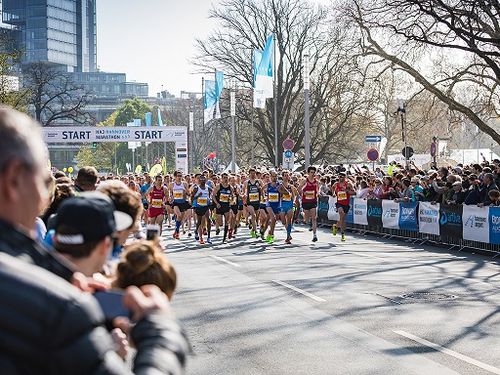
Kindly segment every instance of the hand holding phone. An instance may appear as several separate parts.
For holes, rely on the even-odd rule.
[[[104,314],[106,321],[112,321],[118,317],[124,317],[131,318],[131,312],[125,307],[123,299],[124,295],[124,292],[117,290],[111,290],[107,291],[98,291],[93,294],[100,306]]]
[[[155,240],[159,237],[160,229],[159,225],[155,224],[148,224],[146,228],[146,239],[149,241]]]

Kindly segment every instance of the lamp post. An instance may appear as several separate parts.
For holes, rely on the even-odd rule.
[[[191,172],[193,168],[193,162],[192,160],[193,156],[192,145],[194,144],[193,140],[194,136],[194,114],[191,110],[189,113],[189,128],[188,136],[189,134],[188,143],[188,150],[190,150],[190,154],[191,154],[188,159],[188,170]]]
[[[310,116],[309,112],[310,108],[309,89],[310,87],[309,66],[309,55],[305,54],[303,58],[303,68],[302,72],[303,76],[304,92],[304,121],[305,133],[304,140],[305,162],[305,170],[310,166]]]
[[[231,85],[230,92],[230,97],[231,131],[231,170],[234,174],[236,171],[236,133],[235,126],[236,104],[236,100],[235,96],[236,96],[234,81]]]
[[[402,138],[404,146],[405,165],[407,169],[408,167],[408,156],[407,147],[406,126],[406,105],[403,99],[398,99],[398,108],[397,113],[400,115],[401,123]]]

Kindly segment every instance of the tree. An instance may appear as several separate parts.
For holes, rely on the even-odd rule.
[[[85,107],[91,98],[91,95],[84,91],[83,87],[76,85],[73,81],[70,75],[57,66],[42,62],[38,62],[28,64],[23,66],[23,87],[29,89],[30,95],[27,103],[33,108],[34,116],[43,126],[48,126],[53,125],[63,120],[69,120],[74,123],[83,124],[89,124],[92,120],[90,114],[85,111]]]
[[[253,152],[257,160],[274,162],[274,106],[277,105],[278,121],[278,158],[280,162],[283,150],[282,142],[287,136],[297,141],[294,150],[301,160],[303,156],[304,125],[302,68],[304,53],[309,53],[311,81],[311,104],[310,108],[312,163],[341,160],[355,154],[354,139],[360,128],[360,122],[366,109],[362,87],[364,83],[363,72],[354,57],[349,32],[332,26],[326,8],[303,1],[295,0],[224,0],[211,11],[211,17],[219,21],[220,29],[213,31],[206,40],[197,42],[199,54],[195,64],[211,72],[214,66],[223,70],[226,76],[237,80],[240,87],[241,103],[237,110],[240,123],[238,137],[243,149],[238,148],[239,153],[247,157]],[[277,54],[276,71],[276,103],[269,99],[265,110],[253,110],[251,89],[253,85],[252,54],[254,48],[263,49],[266,37],[272,33],[275,37]],[[222,100],[222,109],[227,111],[229,102]],[[229,132],[228,122],[224,121],[222,131]]]
[[[499,113],[500,85],[500,25],[498,21],[500,6],[497,1],[479,0],[458,0],[453,2],[442,0],[350,0],[350,6],[344,9],[359,28],[364,56],[373,59],[382,58],[385,63],[408,74],[424,89],[431,93],[455,112],[461,113],[465,119],[474,124],[496,142],[500,144],[500,134],[498,130],[497,120]],[[424,63],[436,56],[440,56],[445,62],[437,72],[433,66],[429,67]]]

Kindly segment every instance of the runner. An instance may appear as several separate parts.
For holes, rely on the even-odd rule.
[[[206,183],[206,178],[203,174],[199,176],[199,185],[195,185],[191,194],[193,205],[194,211],[197,217],[196,224],[196,228],[195,239],[198,240],[200,244],[204,244],[203,236],[205,225],[207,229],[207,243],[211,244],[210,232],[211,230],[211,224],[209,214],[210,197],[212,194],[212,190]]]
[[[263,177],[262,185],[261,190],[260,203],[258,212],[257,217],[259,223],[260,229],[260,237],[262,240],[266,240],[265,233],[269,224],[270,218],[267,212],[267,190],[266,188],[270,181],[268,173],[264,173],[262,177]]]
[[[150,188],[152,183],[152,179],[150,175],[146,173],[144,175],[144,182],[140,188],[140,190],[142,202],[144,208],[143,213],[143,217],[144,223],[148,223],[148,212],[149,204],[147,194],[146,194]]]
[[[271,244],[274,242],[274,232],[276,224],[277,218],[280,214],[280,185],[278,182],[278,174],[274,171],[270,171],[270,182],[266,186],[267,192],[266,190],[267,199],[266,208],[269,226],[268,234],[265,241]]]
[[[339,221],[332,226],[332,232],[334,236],[337,234],[337,230],[340,225],[341,231],[341,241],[346,241],[345,232],[346,225],[345,222],[345,218],[350,208],[350,195],[356,194],[351,183],[346,180],[346,174],[342,171],[339,175],[339,181],[335,183],[332,187],[332,191],[333,195],[337,197],[336,208],[339,215]]]
[[[171,228],[172,220],[174,220],[174,213],[173,204],[169,202],[167,202],[165,206],[165,215],[168,226],[166,227]],[[163,181],[164,186],[168,188],[170,186],[171,180],[172,180],[170,175],[165,175]]]
[[[222,225],[222,217],[224,217],[224,228],[222,244],[226,242],[229,227],[230,215],[230,206],[232,194],[232,189],[229,183],[229,177],[227,173],[222,173],[221,177],[221,181],[212,192],[213,197],[212,198],[216,206],[217,226]]]
[[[186,211],[189,207],[189,202],[188,204],[187,199],[188,188],[187,183],[182,181],[182,172],[178,171],[174,174],[175,180],[170,184],[169,189],[171,196],[171,202],[173,206],[174,210],[175,217],[175,230],[172,238],[179,239],[180,237],[180,228]]]
[[[290,244],[292,239],[291,235],[292,227],[294,216],[294,208],[299,206],[298,201],[298,192],[295,186],[290,183],[290,175],[288,171],[283,171],[282,175],[283,177],[283,181],[279,188],[281,195],[281,204],[280,209],[281,213],[282,221],[286,229],[287,237],[284,243]],[[293,206],[295,201],[295,207]]]
[[[304,212],[304,217],[306,224],[310,221],[313,233],[312,243],[317,241],[316,229],[317,231],[317,207],[318,191],[319,187],[315,177],[316,173],[316,167],[310,166],[307,171],[308,174],[306,179],[302,182],[299,189],[302,193],[302,208]]]
[[[236,233],[237,228],[237,224],[236,220],[239,213],[239,204],[240,194],[238,186],[236,182],[236,176],[231,175],[229,179],[229,183],[232,190],[231,202],[230,209],[231,209],[230,214],[230,225],[228,235],[228,239],[234,238],[234,233]]]
[[[256,171],[253,167],[249,171],[249,178],[246,182],[244,186],[244,195],[246,199],[246,206],[248,210],[249,218],[251,229],[250,234],[252,238],[256,238],[257,234],[257,221],[256,215],[260,205],[261,191],[261,182],[256,179]]]
[[[237,195],[238,196],[237,201],[237,214],[235,219],[235,223],[234,232],[236,234],[239,227],[240,227],[242,217],[242,215],[246,222],[247,218],[247,213],[246,208],[244,205],[243,198],[242,194],[244,190],[244,186],[242,182],[244,182],[246,178],[246,176],[242,174],[242,176],[238,175],[236,179]]]
[[[160,229],[160,237],[162,233],[162,226],[164,219],[164,204],[168,196],[168,191],[163,185],[163,180],[161,175],[156,175],[154,184],[147,190],[146,196],[150,196],[148,218],[149,216],[149,224],[155,224],[159,225]]]

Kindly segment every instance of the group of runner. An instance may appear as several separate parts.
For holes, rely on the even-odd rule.
[[[144,221],[160,226],[160,235],[164,221],[168,226],[175,225],[173,239],[180,239],[181,233],[185,233],[186,227],[190,237],[193,222],[195,226],[195,238],[200,244],[211,243],[212,226],[215,226],[215,234],[218,235],[223,227],[223,243],[235,236],[243,220],[249,228],[251,238],[260,238],[270,244],[274,243],[276,223],[280,220],[286,230],[285,244],[291,243],[292,226],[302,211],[305,223],[309,224],[313,242],[317,242],[317,209],[319,193],[319,182],[316,167],[309,167],[305,176],[292,174],[288,171],[265,170],[261,171],[251,168],[245,173],[231,175],[227,173],[216,175],[211,171],[185,176],[179,170],[172,176],[156,175],[153,180],[146,173],[140,191],[145,209]],[[353,192],[352,186],[342,178],[332,187],[332,191],[337,197],[337,207],[341,218],[338,224],[342,233],[342,241],[345,240],[345,224],[344,219],[349,209],[349,197]],[[337,225],[332,230],[337,233]]]

